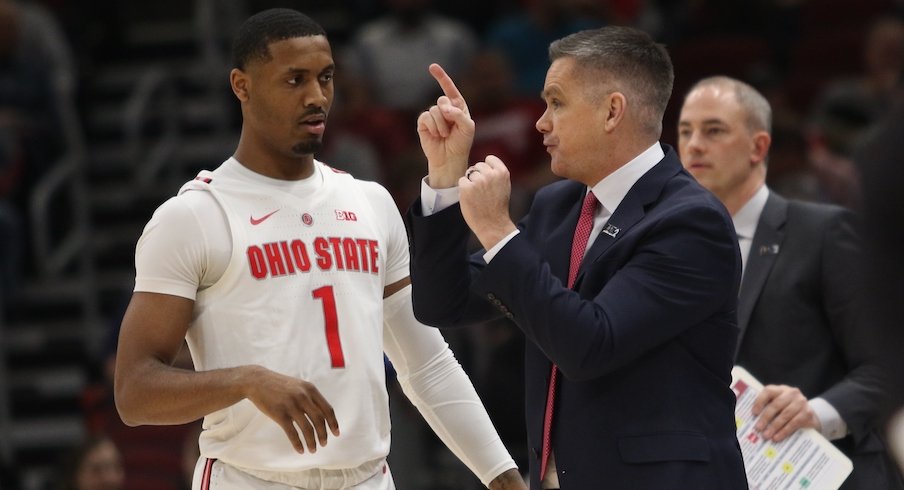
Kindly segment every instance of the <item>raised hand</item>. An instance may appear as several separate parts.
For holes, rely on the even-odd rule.
[[[459,178],[463,176],[468,162],[468,157],[474,137],[475,125],[470,116],[466,102],[452,80],[440,65],[434,63],[429,66],[429,71],[442,88],[444,95],[438,98],[436,103],[418,117],[417,128],[422,148],[428,162],[428,182],[432,188],[447,188],[455,186]]]
[[[318,443],[322,446],[327,445],[327,426],[334,436],[340,436],[339,426],[332,407],[320,393],[314,385],[308,382],[261,368],[262,372],[255,376],[256,381],[247,397],[256,407],[282,427],[296,451],[300,453],[307,451],[312,453],[316,452]],[[305,438],[303,445],[299,433]]]

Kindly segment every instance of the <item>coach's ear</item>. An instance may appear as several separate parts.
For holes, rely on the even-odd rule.
[[[606,133],[611,133],[620,123],[625,116],[627,108],[627,98],[623,93],[616,91],[607,95],[603,101],[602,112],[605,116],[603,128]]]
[[[238,99],[242,102],[247,102],[249,99],[249,91],[251,84],[251,80],[245,72],[237,68],[233,68],[230,73],[230,81],[232,90]]]

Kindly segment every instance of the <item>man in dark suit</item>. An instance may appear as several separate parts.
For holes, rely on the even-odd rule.
[[[890,451],[895,458],[899,469],[904,471],[904,355],[904,329],[900,328],[901,318],[900,302],[904,295],[904,261],[900,252],[904,249],[904,195],[900,187],[904,179],[904,166],[900,165],[900,142],[904,140],[904,73],[898,85],[894,104],[887,117],[877,125],[855,156],[855,161],[862,174],[863,211],[869,274],[866,289],[869,300],[870,322],[883,327],[874,339],[883,354],[883,360],[898,385],[891,391],[894,395],[891,404],[894,414],[886,432]]]
[[[468,168],[467,156],[475,129],[463,98],[441,67],[430,67],[446,94],[418,118],[418,129],[430,172],[408,217],[412,251],[413,301],[416,315],[427,324],[443,327],[468,325],[500,314],[512,320],[526,337],[526,419],[529,445],[531,489],[741,489],[746,483],[733,413],[736,400],[729,386],[735,339],[740,260],[732,225],[724,206],[683,170],[674,150],[658,142],[674,76],[668,53],[643,32],[623,27],[607,27],[570,35],[550,45],[551,64],[541,96],[548,106],[536,125],[551,156],[551,171],[566,179],[540,189],[526,218],[516,227],[509,217],[510,180],[504,163],[492,155]],[[469,227],[486,250],[468,257]]]
[[[765,438],[780,442],[801,428],[814,428],[835,443],[855,464],[843,489],[901,489],[899,475],[889,460],[878,431],[888,394],[888,374],[879,364],[864,315],[861,245],[851,212],[841,207],[787,200],[769,190],[765,184],[767,155],[770,146],[771,110],[767,100],[747,83],[721,76],[701,80],[686,94],[679,121],[679,150],[684,167],[723,202],[733,217],[744,264],[738,307],[739,336],[736,362],[766,385],[754,403],[753,413],[760,416],[756,426]]]

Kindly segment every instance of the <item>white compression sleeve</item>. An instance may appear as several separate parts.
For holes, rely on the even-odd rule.
[[[411,303],[411,285],[384,299],[384,350],[395,368],[402,389],[434,431],[451,451],[486,485],[503,472],[517,467],[498,435],[470,380],[456,359],[438,330],[421,324],[414,316]]]

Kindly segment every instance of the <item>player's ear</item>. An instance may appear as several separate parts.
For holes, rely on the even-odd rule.
[[[233,68],[230,73],[230,81],[232,90],[238,99],[244,103],[250,99],[249,92],[251,84],[251,80],[245,72],[237,68]]]

